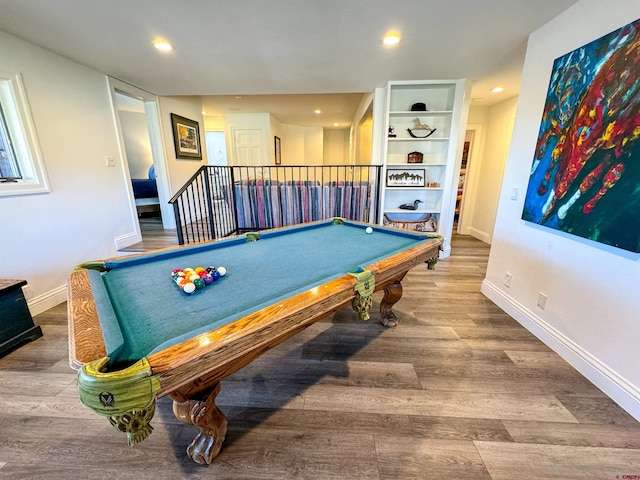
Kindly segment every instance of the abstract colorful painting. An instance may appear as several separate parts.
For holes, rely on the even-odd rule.
[[[640,21],[640,19],[575,50],[555,60],[548,90],[522,216],[524,220],[633,252],[640,251]]]

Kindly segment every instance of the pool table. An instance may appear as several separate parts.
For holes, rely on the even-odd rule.
[[[363,319],[367,319],[373,291],[384,290],[380,306],[383,324],[390,327],[398,324],[391,308],[402,296],[401,281],[409,269],[425,261],[432,267],[438,259],[441,237],[339,219],[323,221],[258,232],[216,241],[165,249],[79,265],[69,278],[69,353],[71,367],[79,371],[79,392],[83,404],[109,419],[115,428],[126,433],[131,446],[150,434],[156,398],[168,395],[174,400],[174,414],[184,423],[200,427],[200,432],[186,451],[196,463],[209,464],[219,452],[226,433],[227,419],[215,404],[221,380],[318,320],[350,303]],[[175,268],[225,266],[227,274],[189,296],[182,291],[170,274]]]

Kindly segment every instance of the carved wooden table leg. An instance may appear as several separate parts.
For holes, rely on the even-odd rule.
[[[200,432],[187,448],[187,453],[192,460],[200,464],[210,464],[219,453],[227,431],[227,418],[218,408],[215,403],[215,399],[220,391],[220,383],[216,383],[213,387],[204,391],[197,398],[180,402],[174,399],[173,410],[176,418],[187,425],[194,425],[200,428]]]
[[[387,327],[394,327],[398,325],[397,317],[392,310],[393,305],[399,301],[402,296],[403,290],[400,280],[396,280],[384,289],[384,295],[380,305],[381,319],[382,324]]]

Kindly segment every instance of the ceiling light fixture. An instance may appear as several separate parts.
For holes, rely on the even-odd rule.
[[[504,91],[504,87],[498,86],[499,87],[495,87],[490,90],[493,93],[500,93]]]
[[[383,44],[389,46],[393,46],[399,44],[401,40],[401,38],[400,34],[394,32],[386,35],[383,39]]]
[[[172,44],[165,40],[154,40],[156,41],[152,42],[153,46],[157,49],[162,51],[167,52],[175,50],[174,46]]]
[[[315,112],[313,113],[317,114],[321,114],[323,112],[319,109],[317,109],[313,111]]]
[[[335,127],[337,127],[341,124],[337,123],[334,123],[333,126]]]

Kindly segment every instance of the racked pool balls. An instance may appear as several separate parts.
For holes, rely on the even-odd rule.
[[[226,275],[227,271],[225,267],[221,266],[217,268],[212,266],[206,268],[199,266],[194,269],[189,267],[182,269],[177,268],[171,271],[172,278],[178,286],[185,294],[190,295],[196,291],[201,289],[217,280],[221,277]]]

